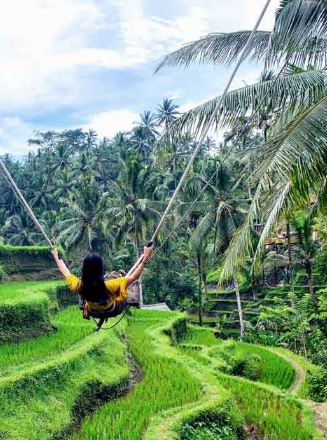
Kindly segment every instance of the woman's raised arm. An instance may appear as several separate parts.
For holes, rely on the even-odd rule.
[[[59,270],[63,276],[64,277],[66,278],[70,273],[69,269],[68,269],[63,260],[60,259],[58,254],[58,250],[54,248],[54,249],[51,250],[51,253],[56,263]]]
[[[126,276],[127,282],[127,286],[128,286],[137,280],[141,275],[145,267],[151,256],[153,250],[153,246],[147,247],[149,246],[145,246],[144,249],[144,256],[142,261],[132,274],[128,276]]]

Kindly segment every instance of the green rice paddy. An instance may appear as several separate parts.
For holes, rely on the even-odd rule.
[[[211,329],[192,326],[183,329],[183,315],[171,312],[135,311],[113,331],[92,335],[94,324],[83,320],[77,306],[72,306],[50,317],[55,330],[33,339],[0,344],[0,439],[17,440],[101,440],[140,440],[144,437],[148,440],[178,440],[189,439],[187,432],[194,432],[194,439],[208,440],[212,438],[241,440],[240,427],[245,424],[255,426],[262,438],[277,440],[321,440],[309,411],[302,403],[285,392],[293,383],[295,376],[294,367],[272,350],[256,345],[219,340]],[[0,285],[0,304],[20,304],[44,296],[59,283],[54,282]],[[259,376],[256,382],[224,373],[222,368],[230,356],[237,360],[254,355],[258,361]],[[139,368],[139,382],[123,397],[117,397],[128,381],[127,347],[125,338],[128,338],[128,347]],[[102,400],[96,395],[115,399],[96,408]],[[179,322],[182,332],[177,336]],[[220,397],[212,400],[210,393]],[[174,336],[170,341],[168,334]]]

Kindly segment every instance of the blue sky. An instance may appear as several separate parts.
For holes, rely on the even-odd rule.
[[[231,69],[195,66],[186,71],[179,69],[166,69],[154,77],[153,73],[160,58],[185,43],[201,37],[212,31],[228,31],[252,28],[266,0],[42,0],[12,0],[2,5],[0,19],[0,154],[10,153],[18,157],[30,151],[25,141],[33,136],[33,130],[59,130],[78,127],[93,128],[102,136],[113,136],[118,130],[129,130],[145,108],[154,110],[165,97],[174,98],[183,111],[220,93],[226,84]],[[256,81],[260,73],[260,66],[245,64],[234,82],[233,88]],[[271,29],[278,0],[273,0],[261,28]]]

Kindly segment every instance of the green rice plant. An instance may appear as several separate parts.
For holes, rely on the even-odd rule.
[[[81,431],[72,438],[77,439],[89,439],[136,440],[141,438],[151,418],[157,413],[172,407],[181,406],[193,401],[199,397],[200,385],[189,373],[187,369],[172,359],[155,351],[153,338],[149,330],[164,323],[179,315],[172,313],[146,312],[134,313],[133,317],[129,319],[129,324],[127,333],[131,351],[137,362],[143,367],[144,379],[136,385],[133,391],[124,398],[106,405],[91,418],[84,421]]]
[[[36,295],[44,295],[47,289],[55,288],[63,282],[57,281],[30,281],[28,282],[10,283],[0,284],[0,304],[5,303],[18,303],[29,298],[30,296],[34,297]]]
[[[20,283],[0,285],[0,342],[15,341],[29,337],[34,337],[51,330],[50,315],[49,313],[52,307],[53,301],[45,291],[55,288],[57,282],[47,282],[43,283],[31,282],[29,283]]]
[[[259,430],[263,435],[272,440],[321,440],[322,438],[314,425],[312,418],[303,409],[303,405],[293,398],[278,394],[272,390],[267,386],[257,384],[242,378],[229,376],[217,373],[217,379],[228,389],[233,393],[239,404],[243,414],[248,423],[258,426]]]
[[[177,330],[186,331],[185,316],[173,313],[135,311],[129,320],[128,333],[130,348],[138,363],[143,367],[144,377],[143,381],[137,385],[131,393],[123,399],[107,404],[92,417],[85,421],[80,432],[75,434],[71,439],[78,440],[106,439],[119,440],[131,440],[143,438],[147,440],[176,440],[194,426],[201,426],[204,422],[208,429],[214,425],[217,433],[219,428],[230,434],[230,438],[237,438],[237,433],[242,431],[242,419],[231,398],[230,394],[220,387],[206,367],[199,369],[197,363],[185,356],[181,356],[176,340],[181,339],[182,334],[176,335]],[[206,423],[209,419],[211,424]]]
[[[216,338],[214,333],[215,332],[207,328],[202,328],[193,326],[189,326],[187,332],[182,339],[181,343],[185,344],[202,345],[209,347],[210,346],[215,346],[220,343],[221,340]]]
[[[297,393],[297,396],[304,399],[309,397],[309,374],[314,374],[319,370],[319,366],[313,364],[306,359],[302,356],[296,354],[290,350],[282,347],[267,347],[267,350],[280,355],[287,359],[291,360],[300,366],[303,370],[305,374],[305,379]]]
[[[81,313],[75,305],[59,313],[52,318],[52,323],[57,330],[35,339],[27,340],[15,344],[5,343],[0,346],[0,373],[1,375],[14,373],[15,367],[23,368],[30,363],[55,354],[59,354],[74,344],[92,333],[94,326],[94,322],[83,320]]]
[[[226,389],[232,392],[248,424],[253,424],[258,427],[260,432],[268,438],[275,440],[322,440],[321,436],[318,432],[309,409],[295,399],[282,394],[274,388],[268,385],[256,383],[243,378],[227,375],[216,370],[220,368],[223,359],[224,351],[238,351],[243,355],[254,355],[262,357],[263,361],[261,367],[263,371],[262,380],[284,389],[293,382],[290,377],[294,377],[294,372],[290,372],[291,366],[285,361],[264,348],[248,344],[235,343],[234,341],[228,341],[212,347],[204,347],[201,352],[198,345],[197,356],[191,353],[193,359],[199,356],[204,356],[208,360],[212,354],[213,361],[208,363],[220,384]],[[279,375],[278,369],[284,370],[283,374]],[[277,378],[272,378],[275,373]],[[268,365],[271,361],[272,366]]]
[[[255,345],[243,343],[236,343],[236,356],[252,355],[254,354],[259,356],[260,360],[259,364],[260,374],[259,381],[269,385],[273,385],[280,389],[285,390],[289,389],[295,380],[295,370],[287,361],[262,347]]]
[[[208,365],[210,362],[201,354],[202,348],[203,347],[199,346],[193,345],[194,346],[182,344],[178,347],[182,355],[187,355],[185,356],[191,357],[201,364],[204,365]]]
[[[295,370],[288,362],[279,356],[264,348],[256,345],[244,343],[240,343],[230,340],[221,344],[216,348],[209,351],[209,356],[216,358],[222,358],[230,363],[231,370],[235,363],[244,359],[250,359],[251,356],[255,356],[256,361],[256,365],[258,369],[257,376],[257,380],[266,384],[275,386],[280,389],[285,390],[289,389],[294,381],[295,377]]]
[[[0,437],[9,440],[38,440],[63,439],[90,410],[94,410],[101,398],[113,398],[118,396],[127,385],[129,377],[129,371],[125,344],[117,337],[117,333],[113,331],[100,333],[88,336],[65,351],[34,363],[30,363],[10,376],[0,377]]]

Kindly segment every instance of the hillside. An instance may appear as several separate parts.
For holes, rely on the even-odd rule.
[[[16,284],[2,284],[0,290],[0,310],[3,316],[2,323],[6,336],[15,336],[13,341],[0,344],[1,438],[34,440],[59,439],[122,439],[171,440],[220,439],[267,438],[315,440],[324,438],[315,426],[310,404],[300,398],[305,392],[303,383],[294,395],[294,386],[298,373],[285,355],[260,346],[220,340],[215,337],[213,330],[189,326],[185,314],[171,312],[135,311],[112,331],[93,333],[94,323],[83,320],[76,306],[61,307],[60,296],[63,289],[61,282],[29,282]],[[33,331],[20,334],[17,342],[16,323],[1,311],[9,305],[18,315],[24,311],[24,322],[29,322]],[[40,329],[40,316],[34,313],[36,300],[47,304],[49,314],[44,322],[48,324]]]

